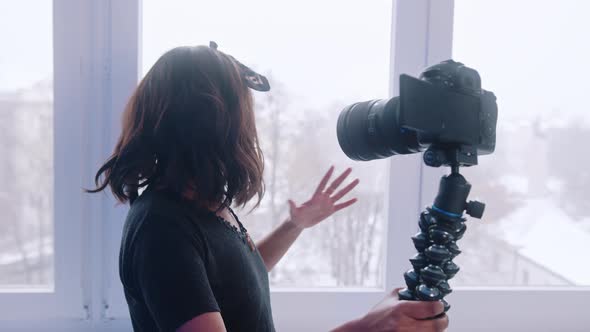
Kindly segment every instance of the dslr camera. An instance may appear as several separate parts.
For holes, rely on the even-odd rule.
[[[400,93],[398,97],[360,102],[347,106],[341,113],[337,122],[337,135],[340,146],[346,155],[353,160],[365,161],[387,157],[397,154],[410,154],[424,151],[424,162],[429,166],[438,167],[443,165],[454,166],[469,166],[476,165],[478,155],[491,154],[495,150],[496,137],[497,107],[495,94],[481,88],[481,80],[477,71],[451,59],[427,68],[418,78],[404,74],[400,76]]]

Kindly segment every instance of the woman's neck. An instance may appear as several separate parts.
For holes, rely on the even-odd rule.
[[[199,208],[204,208],[208,210],[216,213],[217,212],[227,210],[226,206],[222,203],[204,202],[201,201],[196,191],[192,188],[188,187],[183,193],[182,195],[183,199],[190,200],[188,201],[198,202]]]

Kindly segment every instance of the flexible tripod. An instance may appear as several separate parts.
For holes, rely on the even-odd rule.
[[[486,204],[476,201],[466,201],[472,185],[459,173],[460,166],[477,165],[477,152],[470,147],[463,146],[451,149],[431,148],[424,153],[424,161],[429,166],[438,167],[444,165],[451,166],[451,174],[443,176],[440,181],[438,193],[433,204],[420,214],[419,224],[420,232],[411,238],[418,252],[410,261],[413,268],[404,273],[404,277],[407,287],[399,293],[400,300],[442,301],[447,312],[451,306],[444,300],[445,296],[453,291],[447,281],[455,276],[460,269],[452,260],[461,253],[456,242],[461,239],[466,230],[464,212],[475,218],[482,218]]]

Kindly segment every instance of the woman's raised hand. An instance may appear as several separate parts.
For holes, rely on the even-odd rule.
[[[328,186],[328,182],[334,171],[334,166],[332,166],[323,177],[311,198],[299,206],[291,200],[289,200],[290,212],[290,222],[297,227],[302,229],[312,227],[336,212],[349,206],[355,203],[357,199],[353,198],[340,203],[337,203],[359,183],[359,179],[356,179],[338,191],[336,191],[351,173],[352,169],[348,168]]]

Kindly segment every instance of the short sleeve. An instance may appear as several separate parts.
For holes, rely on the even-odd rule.
[[[174,223],[174,221],[160,220],[147,224],[138,237],[134,253],[134,271],[141,293],[151,315],[158,327],[162,331],[174,331],[189,320],[203,313],[220,311],[212,291],[208,278],[203,260],[204,255],[195,239],[183,229]]]

